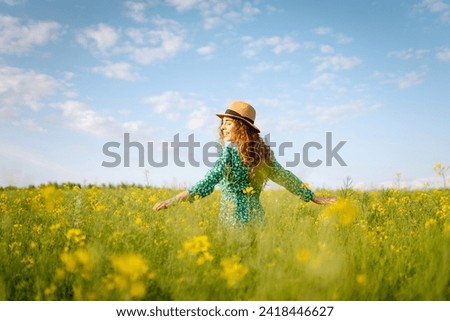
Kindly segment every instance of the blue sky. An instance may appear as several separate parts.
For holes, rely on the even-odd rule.
[[[153,143],[152,151],[155,160],[161,160],[164,142],[172,142],[176,133],[183,142],[192,134],[201,146],[195,149],[195,159],[201,163],[205,144],[216,140],[219,120],[214,113],[223,112],[231,101],[238,99],[251,103],[257,110],[256,125],[278,145],[288,141],[293,144],[281,156],[277,147],[272,148],[281,164],[287,166],[309,141],[323,145],[322,150],[310,149],[309,161],[324,160],[321,166],[309,167],[303,162],[289,169],[314,188],[324,187],[337,188],[350,176],[356,188],[380,188],[396,184],[396,176],[399,172],[402,187],[442,186],[433,169],[436,162],[450,165],[450,1],[438,0],[383,1],[329,0],[270,1],[260,0],[150,0],[112,1],[0,0],[0,185],[24,186],[49,182],[72,182],[88,184],[129,183],[163,186],[187,186],[202,178],[209,168],[203,164],[198,167],[189,165],[187,151],[182,149],[180,157],[186,163],[185,167],[175,166],[173,148],[168,150],[168,165],[160,168],[139,165],[137,148],[130,148],[130,167],[124,167],[124,134],[129,133],[131,141],[143,143],[146,154],[149,150],[147,142]],[[338,153],[348,166],[342,166],[334,159],[330,167],[325,164],[326,132],[332,132],[333,148],[341,141],[346,142]],[[121,147],[111,150],[121,156],[122,163],[113,169],[101,165],[113,161],[102,149],[107,142],[119,142]]]

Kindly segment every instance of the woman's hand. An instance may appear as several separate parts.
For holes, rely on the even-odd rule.
[[[166,209],[174,202],[173,198],[158,203],[154,205],[153,210],[158,211],[162,209]]]
[[[172,204],[179,201],[184,201],[188,199],[189,198],[189,194],[187,191],[183,191],[174,197],[164,201],[158,203],[154,205],[153,210],[158,211],[162,209],[166,209]]]
[[[318,196],[314,196],[311,200],[313,202],[320,205],[331,204],[335,203],[337,201],[337,197],[333,196],[323,197]]]

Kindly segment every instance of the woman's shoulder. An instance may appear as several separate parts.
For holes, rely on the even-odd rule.
[[[218,160],[224,161],[228,162],[232,157],[235,152],[237,152],[237,150],[235,150],[235,147],[228,144],[226,145],[221,145],[219,149],[218,147]]]
[[[238,149],[237,145],[232,143],[225,144],[227,145],[222,146],[222,154],[224,155],[229,154],[233,154],[238,153]]]
[[[221,151],[220,158],[224,161],[229,164],[237,164],[241,162],[240,158],[238,146],[235,144],[230,143],[230,144],[225,145],[223,146]]]

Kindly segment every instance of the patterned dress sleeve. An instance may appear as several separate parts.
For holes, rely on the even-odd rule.
[[[291,172],[282,167],[276,160],[272,154],[272,163],[270,167],[268,178],[287,189],[287,190],[296,195],[301,197],[304,201],[309,202],[314,197],[314,193],[309,189],[305,185],[300,179]]]
[[[209,195],[214,191],[214,187],[223,179],[226,168],[229,161],[229,154],[228,147],[224,147],[221,154],[217,160],[213,168],[210,169],[202,180],[201,180],[188,189],[189,195],[189,201],[191,202],[196,199],[205,197]]]

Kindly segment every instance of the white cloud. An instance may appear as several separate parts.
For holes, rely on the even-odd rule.
[[[250,36],[246,36],[241,39],[245,42],[245,47],[243,53],[244,56],[250,57],[254,56],[258,53],[265,48],[270,48],[273,53],[278,54],[285,52],[291,53],[298,49],[301,46],[294,40],[290,36],[281,37],[277,36],[269,37],[265,37],[258,39],[254,39]]]
[[[338,44],[348,44],[352,42],[352,38],[345,35],[341,33],[337,33],[332,30],[331,28],[325,27],[318,27],[314,29],[313,28],[313,32],[317,35],[320,36],[329,36],[333,38]]]
[[[170,5],[174,6],[178,11],[184,11],[193,9],[197,7],[200,9],[203,5],[203,8],[205,5],[202,0],[167,0],[166,2]]]
[[[327,54],[332,53],[334,52],[334,48],[332,46],[328,45],[320,45],[320,47],[319,48],[321,53]]]
[[[14,125],[19,127],[24,128],[30,131],[34,132],[38,132],[43,133],[41,132],[46,132],[47,130],[41,126],[37,124],[35,120],[27,118],[28,119],[15,120],[11,123]]]
[[[310,128],[316,124],[314,122],[309,120],[305,120],[301,118],[282,117],[276,121],[276,125],[272,124],[271,123],[271,127],[277,130],[284,131],[290,131],[294,129],[297,130],[306,128]]]
[[[122,48],[123,51],[130,54],[131,58],[142,64],[149,64],[169,58],[176,55],[179,52],[186,48],[183,35],[182,35],[165,30],[160,30],[156,31],[140,31],[148,40],[148,44],[155,44],[155,46],[149,46],[139,47],[131,45]]]
[[[118,124],[112,117],[105,117],[100,115],[81,102],[73,101],[67,101],[57,105],[63,112],[63,116],[69,126],[77,131],[89,133],[99,136],[106,136],[110,133],[118,130],[120,126]]]
[[[171,20],[158,17],[151,20],[155,27],[151,29],[147,28],[130,28],[125,31],[117,30],[110,26],[102,24],[84,29],[77,37],[79,43],[95,52],[100,52],[104,56],[112,57],[113,56],[124,55],[128,58],[145,65],[170,58],[189,47],[185,41],[185,29],[178,22]],[[118,65],[123,69],[127,67]],[[129,73],[126,77],[130,77]]]
[[[131,80],[129,81],[135,80],[139,78],[138,74],[132,70],[132,66],[127,63],[112,63],[108,62],[103,66],[94,67],[92,70],[97,73],[99,73],[109,78],[125,80]]]
[[[48,42],[57,38],[59,31],[61,27],[58,23],[50,21],[30,22],[27,24],[22,24],[19,18],[10,16],[0,15],[0,53],[11,54],[19,54],[29,52],[33,47],[47,44]]]
[[[58,89],[62,87],[62,83],[48,75],[44,74],[40,74],[33,71],[28,71],[17,68],[5,66],[0,66],[0,105],[4,109],[2,114],[11,114],[11,112],[6,112],[5,108],[14,109],[21,106],[27,106],[34,110],[39,110],[42,106],[41,100],[48,96],[53,95]]]
[[[423,80],[425,76],[426,72],[410,72],[398,78],[397,81],[399,88],[404,89],[419,85]]]
[[[0,0],[0,3],[3,3],[10,6],[14,6],[23,4],[26,1],[24,0]]]
[[[247,69],[252,72],[260,73],[262,72],[279,71],[288,69],[291,67],[290,64],[281,62],[282,63],[274,64],[263,62],[260,63],[254,66],[249,66]]]
[[[7,121],[16,118],[18,115],[17,110],[14,108],[10,106],[11,107],[7,107],[3,106],[4,107],[0,107],[0,122],[3,121]]]
[[[72,72],[65,72],[64,77],[64,79],[68,81],[72,80],[75,76],[76,75]]]
[[[145,12],[148,6],[148,2],[132,1],[126,1],[124,5],[125,5],[126,10],[126,14],[135,21],[140,23],[144,23],[148,21],[147,16],[146,18]]]
[[[362,63],[360,59],[356,57],[348,57],[340,55],[336,55],[334,56],[320,57],[316,57],[312,60],[319,63],[316,69],[320,72],[329,69],[336,71],[343,70],[349,70]]]
[[[331,34],[332,30],[332,29],[325,27],[318,27],[313,30],[316,35],[324,36],[325,35]]]
[[[253,78],[253,75],[256,74],[268,72],[278,72],[283,70],[287,70],[293,67],[292,66],[292,65],[288,63],[284,62],[276,64],[262,62],[256,65],[252,66],[250,66],[245,68],[241,75],[241,78],[238,84],[239,87],[244,88],[250,83]]]
[[[86,133],[101,137],[109,137],[111,138],[123,135],[123,133],[133,133],[138,136],[144,137],[149,134],[149,130],[143,121],[135,121],[121,122],[116,120],[110,116],[105,116],[101,115],[93,109],[81,102],[70,100],[56,105],[56,107],[62,110],[65,123],[71,128],[77,131]]]
[[[276,118],[272,118],[269,122],[271,127],[281,131],[291,131],[295,129],[300,129],[309,128],[317,126],[323,126],[323,124],[336,123],[354,115],[377,111],[381,106],[377,104],[371,104],[362,100],[352,101],[345,103],[333,105],[308,105],[304,108],[300,109],[298,107],[298,101],[291,101],[283,99],[283,101],[276,104],[273,108],[284,108],[283,116]]]
[[[178,92],[174,91],[167,91],[157,96],[150,96],[145,98],[144,102],[153,106],[153,111],[157,113],[166,113],[184,110],[189,109],[194,109],[203,104],[203,103],[194,99],[186,98]]]
[[[192,130],[204,127],[211,119],[212,115],[209,112],[203,101],[185,97],[177,91],[167,91],[157,96],[150,96],[145,98],[144,102],[152,106],[155,113],[162,114],[169,120],[179,120],[183,114],[186,120],[185,127]]]
[[[415,49],[409,48],[409,49],[397,51],[392,51],[388,53],[388,57],[392,57],[397,58],[404,60],[415,59],[421,59],[425,57],[430,51],[431,50],[425,49]]]
[[[187,128],[191,130],[195,130],[200,128],[204,128],[207,124],[210,118],[208,114],[208,110],[205,106],[201,105],[195,109],[190,112],[188,117]]]
[[[338,44],[348,44],[352,42],[353,40],[352,38],[342,34],[337,34],[335,37],[336,40]]]
[[[185,40],[185,30],[178,22],[171,20],[158,18],[153,20],[156,27],[155,29],[138,28],[129,29],[127,32],[128,37],[132,40],[132,43],[127,45],[122,46],[117,50],[120,52],[129,54],[131,58],[142,64],[150,64],[158,61],[167,59],[174,56],[180,52],[188,48],[188,46]]]
[[[424,67],[422,71],[415,71],[409,72],[403,75],[397,75],[389,73],[383,73],[377,72],[373,75],[375,79],[379,79],[383,84],[394,84],[401,89],[405,89],[413,87],[418,85],[422,83],[427,73],[427,71]]]
[[[101,23],[96,26],[90,27],[83,30],[77,37],[78,42],[84,46],[84,47],[98,50],[105,51],[116,45],[116,44],[119,39],[119,33],[112,27],[105,24]]]
[[[226,24],[230,25],[243,22],[250,21],[252,18],[260,13],[259,9],[246,1],[244,2],[240,0],[166,0],[165,2],[169,5],[174,7],[180,12],[192,10],[195,10],[199,12],[203,19],[203,24],[205,29],[211,29],[219,25]]]
[[[215,51],[216,49],[216,45],[213,43],[209,43],[208,45],[200,47],[197,49],[197,53],[203,56],[208,56],[212,55]]]
[[[422,0],[422,2],[417,6],[420,8],[424,8],[430,12],[434,14],[439,14],[441,20],[445,22],[450,22],[450,5],[444,1],[440,0]]]
[[[334,80],[336,76],[335,74],[329,73],[321,73],[311,81],[308,85],[311,88],[316,89],[320,89],[324,87],[332,86],[334,84]]]
[[[380,107],[377,105],[368,105],[367,103],[360,101],[355,101],[347,103],[331,106],[308,106],[306,110],[308,114],[315,116],[316,120],[320,122],[327,121],[335,121],[351,114],[359,112],[376,110]]]
[[[445,48],[441,50],[436,55],[438,59],[444,62],[450,62],[450,48]]]

